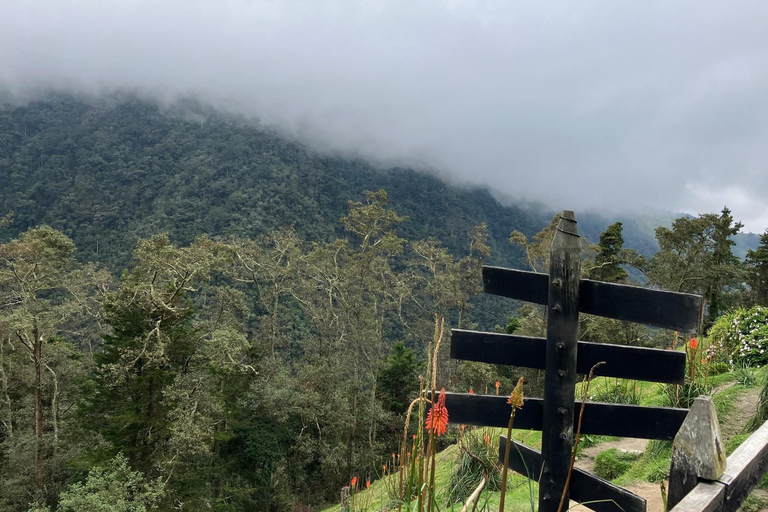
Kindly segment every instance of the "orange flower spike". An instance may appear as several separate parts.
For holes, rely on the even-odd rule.
[[[499,395],[499,391],[501,383],[498,380],[495,382],[496,394]]]
[[[350,486],[355,489],[357,481],[357,476],[355,476],[351,479]]]
[[[698,344],[697,339],[695,338],[691,338],[690,341],[690,348],[695,350],[697,348]]]
[[[491,444],[489,436],[486,432],[484,435],[484,438],[486,445],[491,446]]]
[[[472,387],[470,387],[469,392],[470,395],[474,394],[474,391]]]
[[[523,383],[524,379],[522,376],[518,381],[511,395],[507,402],[510,405],[516,408],[522,408],[524,403],[523,388]]]
[[[445,406],[446,395],[445,388],[441,389],[439,397],[437,401],[429,410],[426,421],[426,429],[435,433],[438,437],[444,434],[447,430],[448,416],[448,412]]]
[[[371,485],[370,479],[366,480],[366,489],[369,489]]]

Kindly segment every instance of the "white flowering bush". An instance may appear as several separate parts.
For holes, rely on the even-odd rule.
[[[740,309],[719,318],[710,330],[709,337],[712,344],[717,347],[721,357],[727,357],[727,362],[732,365],[741,364],[751,366],[760,366],[768,363],[768,308],[759,306],[748,309]]]

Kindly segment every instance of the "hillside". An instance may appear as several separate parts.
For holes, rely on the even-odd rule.
[[[665,512],[660,482],[668,489],[668,476],[671,459],[671,443],[641,439],[600,436],[582,436],[576,467],[592,474],[597,474],[646,499],[648,512]],[[729,455],[753,432],[746,425],[756,412],[761,388],[765,381],[766,373],[764,368],[739,370],[713,377],[715,385],[708,393],[716,404],[723,441]],[[474,450],[485,460],[497,464],[490,469],[497,480],[501,465],[496,461],[495,441],[502,435],[506,435],[503,429],[483,427],[469,428],[466,435],[456,434],[459,441],[437,454],[435,477],[440,504],[447,508],[451,507],[449,496],[457,485],[456,476],[467,464],[462,455],[461,446]],[[392,510],[391,504],[397,487],[397,474],[376,479],[369,489],[360,488],[352,511]],[[537,503],[538,486],[519,474],[512,471],[509,482],[505,509],[517,512],[531,512],[531,502]],[[664,385],[628,381],[621,384],[640,385],[636,397],[640,405],[658,405],[663,402]],[[767,509],[766,490],[768,483],[765,478],[741,509],[752,512]],[[480,511],[498,510],[499,490],[493,489],[483,491],[478,502]],[[541,434],[535,431],[515,430],[513,434],[518,441],[537,449],[541,447]],[[451,506],[456,510],[479,482],[481,472],[475,469],[464,484],[465,494]],[[599,392],[608,388],[614,383],[611,379],[597,378],[593,387]],[[591,510],[572,501],[568,510],[582,511]],[[323,512],[337,512],[342,509],[337,503],[326,508]],[[611,477],[606,472],[616,472]]]
[[[465,250],[466,233],[475,225],[486,221],[492,238],[492,263],[516,263],[519,254],[505,241],[513,228],[532,235],[547,223],[551,213],[513,206],[503,207],[484,189],[459,189],[428,175],[402,168],[378,169],[363,161],[317,154],[300,145],[243,120],[220,116],[188,101],[168,110],[133,98],[84,102],[66,96],[17,107],[6,105],[0,111],[0,211],[14,211],[16,222],[3,235],[5,239],[31,227],[45,222],[73,237],[82,260],[97,260],[116,270],[123,268],[136,240],[166,230],[176,242],[187,243],[201,234],[256,236],[282,226],[293,226],[299,234],[311,240],[327,240],[337,234],[338,219],[346,213],[348,199],[358,200],[364,190],[387,189],[392,207],[410,220],[401,227],[406,238],[438,238],[455,254]]]
[[[516,204],[506,199],[503,206],[488,189],[456,187],[428,174],[402,168],[380,169],[362,160],[316,153],[259,125],[257,121],[223,115],[191,99],[166,108],[131,96],[79,99],[62,94],[21,106],[5,103],[0,109],[0,212],[14,211],[15,224],[0,232],[0,239],[8,239],[34,225],[46,223],[74,238],[81,260],[102,262],[113,270],[123,269],[135,241],[158,232],[169,232],[173,240],[185,244],[202,234],[255,236],[283,226],[293,226],[299,234],[311,240],[326,240],[338,235],[338,220],[346,211],[348,199],[359,199],[363,190],[387,189],[392,207],[410,220],[402,225],[402,236],[409,238],[435,237],[456,255],[465,251],[466,233],[475,225],[485,222],[489,228],[492,264],[519,266],[520,252],[506,241],[513,228],[531,236],[545,225],[555,212],[534,203]],[[637,216],[577,212],[582,234],[594,242],[605,227],[619,219],[625,224],[625,245],[649,256],[657,250],[653,228],[671,223],[675,215],[659,213]],[[737,240],[737,255],[757,245],[757,236],[741,235]]]

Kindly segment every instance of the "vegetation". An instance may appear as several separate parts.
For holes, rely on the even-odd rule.
[[[615,479],[626,473],[630,468],[635,460],[639,457],[633,453],[622,452],[615,448],[611,448],[598,454],[595,459],[595,474],[600,477],[609,480]]]
[[[66,97],[0,108],[0,359],[0,510],[217,510],[300,510],[342,500],[350,511],[386,506],[433,511],[473,498],[480,508],[529,505],[536,485],[511,473],[506,486],[496,447],[500,430],[449,427],[437,390],[512,390],[525,377],[526,394],[535,395],[543,383],[542,372],[452,361],[447,357],[450,327],[478,328],[541,337],[547,321],[541,308],[529,306],[510,312],[509,305],[481,295],[480,270],[488,262],[546,272],[554,222],[534,208],[502,207],[485,190],[462,190],[406,169],[379,170],[363,162],[317,154],[244,121],[224,118],[191,101],[166,109],[132,98],[84,102]],[[581,321],[581,340],[685,348],[690,358],[687,386],[672,388],[608,379],[595,383],[592,394],[617,403],[680,403],[712,388],[716,365],[759,328],[763,245],[749,253],[746,265],[733,257],[731,237],[740,228],[725,208],[722,213],[681,219],[656,231],[660,252],[642,255],[624,247],[626,223],[614,222],[583,246],[583,277],[625,283],[643,271],[652,286],[705,294],[712,330],[698,342],[671,333],[584,315]],[[659,475],[659,453],[646,454],[623,475]],[[762,364],[763,339],[755,334],[740,362]],[[538,434],[512,431],[512,436],[535,445]],[[442,466],[459,457],[459,470]],[[435,330],[434,315],[446,320]]]

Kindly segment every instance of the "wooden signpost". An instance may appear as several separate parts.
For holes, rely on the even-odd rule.
[[[586,374],[596,362],[605,361],[594,373],[599,375],[665,383],[683,384],[685,371],[685,354],[679,352],[577,341],[579,312],[691,333],[698,333],[702,315],[702,298],[697,296],[580,279],[580,240],[573,212],[563,211],[552,243],[549,275],[492,267],[483,267],[484,292],[547,306],[547,337],[540,338],[459,330],[452,330],[451,358],[458,359],[545,369],[544,399],[528,398],[515,419],[515,428],[542,430],[542,453],[502,437],[499,450],[502,457],[507,442],[514,442],[510,464],[512,469],[539,481],[539,512],[557,512],[568,473],[578,412],[574,390],[578,374]],[[592,403],[586,403],[581,433],[673,440],[687,416],[687,409]],[[569,497],[599,512],[645,512],[645,500],[602,479],[576,469],[566,492],[566,509]],[[448,393],[445,401],[453,423],[499,427],[506,427],[510,412],[505,397]]]

